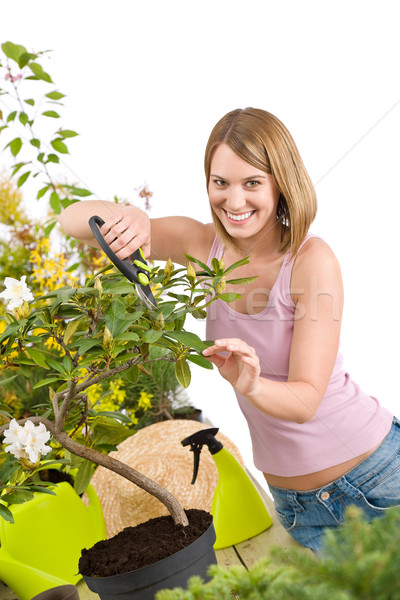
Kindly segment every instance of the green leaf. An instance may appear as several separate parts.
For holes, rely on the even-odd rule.
[[[53,83],[51,78],[50,75],[45,72],[42,67],[39,63],[32,62],[28,65],[32,72],[36,77],[49,83]]]
[[[14,157],[16,157],[20,151],[22,147],[22,142],[20,138],[14,138],[9,144],[11,152]]]
[[[43,197],[46,193],[48,190],[50,186],[48,185],[46,185],[46,186],[40,189],[37,194],[36,198],[39,199]]]
[[[218,259],[214,257],[211,261],[212,268],[213,268],[215,272],[218,272],[219,268],[219,263]]]
[[[1,47],[5,55],[9,58],[13,60],[18,63],[19,58],[23,53],[27,53],[27,51],[25,47],[21,45],[17,45],[11,42],[6,42],[1,45]]]
[[[18,64],[21,69],[27,65],[29,61],[36,58],[36,55],[28,52],[24,52],[19,56],[18,63]]]
[[[192,255],[185,254],[185,257],[190,261],[194,262],[200,266],[205,271],[210,275],[212,275],[213,274],[211,269],[204,263],[197,259],[191,256]]]
[[[185,359],[179,359],[175,364],[175,374],[178,381],[183,388],[187,388],[189,386],[191,379],[191,373],[190,368]]]
[[[224,272],[225,275],[232,271],[240,266],[244,265],[249,263],[249,257],[247,257],[243,259],[234,263],[227,268]]]
[[[161,331],[157,331],[152,329],[148,329],[143,333],[142,338],[144,342],[151,344],[157,341],[162,336],[163,332]]]
[[[47,158],[47,162],[59,163],[59,157],[56,155],[52,153],[50,153]]]
[[[124,319],[126,314],[126,309],[125,305],[122,301],[122,300],[118,298],[114,298],[110,306],[107,311],[107,314],[110,315],[114,316],[118,319]],[[110,330],[111,332],[111,328],[109,326]]]
[[[9,504],[21,504],[27,501],[29,501],[33,499],[34,495],[33,493],[27,490],[17,490],[19,491],[12,492],[8,494],[2,496],[2,500],[6,501]]]
[[[24,126],[28,123],[29,119],[28,115],[24,112],[22,110],[19,115],[19,119],[22,125],[24,125]]]
[[[7,123],[14,121],[17,114],[17,111],[11,111],[7,117]]]
[[[200,355],[192,354],[190,354],[186,356],[187,360],[204,368],[211,370],[213,369],[213,363],[212,363],[204,357]]]
[[[82,494],[86,489],[90,482],[92,475],[93,471],[93,467],[91,462],[87,460],[83,460],[77,471],[74,482],[74,489],[78,495]]]
[[[97,416],[104,416],[116,419],[120,421],[121,422],[129,424],[133,422],[132,421],[131,418],[124,414],[118,411],[99,411],[98,413],[97,411]]]
[[[47,356],[46,355],[46,360],[49,366],[53,369],[64,375],[65,375],[65,370],[61,363],[60,365],[59,358],[58,360],[54,358]]]
[[[60,199],[57,193],[58,192],[53,191],[50,196],[50,205],[53,210],[56,214],[60,214],[61,212],[61,208]]]
[[[57,223],[57,221],[55,221],[51,223],[46,227],[45,227],[43,231],[44,231],[44,236],[47,237],[48,237],[53,229]]]
[[[117,341],[139,341],[140,338],[139,337],[136,333],[130,332],[126,332],[118,335],[113,338]]]
[[[35,389],[49,385],[52,383],[62,381],[62,379],[55,377],[51,377],[53,378],[50,378],[43,380],[40,381],[33,386],[33,389]]]
[[[34,106],[35,104],[35,100],[33,99],[26,99],[25,102],[26,103],[31,106]]]
[[[51,141],[51,143],[52,147],[58,152],[63,154],[67,154],[68,153],[68,149],[64,142],[60,139],[62,138],[57,138]]]
[[[34,138],[30,140],[31,145],[39,149],[41,144],[40,140],[36,138]]]
[[[66,327],[63,338],[64,343],[67,344],[71,341],[72,336],[73,336],[82,320],[83,319],[77,319],[69,321]]]
[[[36,493],[43,493],[51,495],[56,495],[56,493],[52,490],[47,487],[39,485],[31,485],[30,488],[30,490]]]
[[[72,360],[69,355],[65,355],[63,359],[63,365],[65,369],[66,372],[70,372],[72,368]]]
[[[48,98],[52,100],[59,100],[65,97],[65,95],[60,92],[56,91],[53,91],[46,94],[44,95]]]
[[[28,348],[25,353],[39,366],[46,369],[50,369],[49,368],[42,352],[36,349],[32,348]]]
[[[229,280],[225,283],[229,283],[235,285],[247,284],[254,281],[258,278],[258,276],[255,276],[251,277],[241,278]]]
[[[232,293],[225,293],[218,297],[221,299],[226,302],[232,302],[241,297],[241,295],[240,294]]]
[[[83,354],[93,347],[97,346],[101,347],[101,342],[97,339],[82,339],[84,340],[79,340],[79,341],[76,345],[78,346],[78,350],[80,354]]]
[[[0,503],[0,516],[10,523],[14,523],[14,520],[12,512],[1,502]]]
[[[14,375],[5,379],[0,379],[0,386],[3,385],[7,384],[15,379],[18,375]],[[6,406],[5,404],[4,406]]]
[[[92,195],[92,192],[84,188],[78,188],[74,186],[64,186],[67,188],[71,191],[73,192],[73,194],[79,197],[86,197]]]
[[[44,116],[50,117],[53,118],[60,118],[60,115],[56,112],[52,110],[48,110],[50,111],[45,111],[41,114]]]
[[[26,162],[20,162],[15,165],[12,171],[12,176],[14,176],[23,166],[27,164]]]
[[[193,348],[200,353],[209,346],[204,342],[195,334],[190,332],[180,331],[172,331],[165,334],[165,335],[183,344],[188,347]]]
[[[140,372],[139,371],[138,367],[135,365],[123,372],[123,376],[131,383],[135,383],[138,381]]]
[[[57,133],[63,138],[71,138],[79,135],[78,133],[72,130],[59,130]]]
[[[25,182],[28,178],[31,173],[31,171],[27,171],[27,172],[20,176],[17,182],[17,187],[20,188]]]

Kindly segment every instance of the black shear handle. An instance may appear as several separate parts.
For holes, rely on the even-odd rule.
[[[104,220],[98,216],[92,216],[89,220],[89,225],[95,238],[99,244],[101,248],[116,267],[120,270],[122,274],[126,276],[129,281],[136,283],[140,283],[137,276],[138,268],[132,264],[129,258],[121,259],[114,253],[102,235],[99,228],[104,224]],[[139,260],[144,262],[139,249],[137,249],[131,256],[131,260]]]

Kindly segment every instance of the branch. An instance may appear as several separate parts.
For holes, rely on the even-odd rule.
[[[43,423],[57,441],[66,449],[73,454],[109,469],[127,479],[159,500],[166,506],[176,524],[184,526],[188,526],[188,520],[182,507],[173,495],[167,490],[143,474],[116,459],[111,457],[91,448],[86,447],[72,439],[63,431],[61,432],[56,429],[55,423],[44,417],[37,416],[19,420],[18,423],[22,426],[25,422],[30,421],[35,424]],[[8,424],[0,428],[0,436],[8,428]]]

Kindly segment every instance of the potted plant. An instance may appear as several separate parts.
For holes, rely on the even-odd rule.
[[[42,64],[47,59],[47,53],[30,51],[22,45],[6,42],[1,45],[0,72],[3,77],[0,93],[8,99],[8,114],[0,113],[0,134],[14,162],[11,175],[17,177],[17,188],[38,182],[37,199],[48,202],[50,212],[44,226],[29,232],[34,254],[31,270],[10,274],[1,282],[5,287],[0,296],[7,305],[0,319],[0,389],[12,394],[21,383],[28,399],[29,409],[15,414],[10,396],[3,395],[0,410],[5,422],[0,428],[0,435],[5,437],[5,452],[14,456],[7,464],[8,474],[0,484],[0,517],[11,523],[13,519],[12,507],[30,501],[37,493],[46,491],[45,483],[35,480],[47,450],[46,438],[51,436],[55,452],[64,452],[65,470],[75,469],[74,487],[80,492],[87,488],[95,465],[102,465],[128,479],[160,500],[171,514],[170,525],[178,529],[181,548],[189,539],[191,515],[186,513],[171,493],[140,473],[108,455],[122,441],[135,432],[135,421],[124,411],[107,409],[90,395],[94,387],[123,378],[125,384],[136,384],[141,373],[149,376],[152,365],[161,362],[172,365],[175,376],[183,389],[190,384],[190,361],[207,369],[213,366],[200,355],[206,344],[197,336],[184,330],[185,317],[189,312],[197,318],[204,318],[206,307],[215,300],[233,301],[238,295],[224,293],[226,278],[234,268],[246,262],[242,261],[227,268],[215,259],[211,268],[189,255],[187,267],[176,269],[171,261],[154,267],[150,276],[158,307],[153,309],[143,306],[132,285],[109,265],[99,265],[94,276],[88,266],[82,271],[83,258],[81,245],[70,240],[62,240],[72,261],[63,253],[54,261],[50,242],[39,252],[33,243],[40,229],[42,241],[54,235],[57,216],[68,205],[91,195],[91,191],[78,185],[56,181],[52,174],[52,167],[59,164],[76,132],[60,125],[46,141],[37,135],[41,125],[59,121],[64,97]],[[184,578],[193,571],[203,573],[206,563],[213,560],[213,531],[208,514],[202,528],[196,527],[199,543],[194,542],[188,547],[200,546],[198,566],[188,568]],[[167,573],[171,574],[173,561],[181,571],[183,562],[181,550],[167,560]],[[45,254],[58,269],[49,286],[49,267],[40,261]],[[27,89],[33,79],[36,92],[43,85],[43,94],[38,98]],[[140,590],[139,598],[153,597],[154,591]],[[155,583],[156,577],[151,567],[150,581],[165,588],[166,581]],[[34,402],[29,403],[30,396],[41,393]],[[165,545],[167,555],[172,547],[170,543]],[[143,196],[147,202],[149,192]]]
[[[192,515],[188,515],[169,492],[131,468],[108,456],[107,452],[115,446],[111,441],[129,436],[129,417],[118,412],[97,411],[88,401],[87,391],[93,386],[109,378],[124,374],[134,381],[138,374],[156,361],[172,361],[176,375],[182,386],[187,387],[190,381],[189,361],[209,367],[201,352],[207,345],[195,335],[182,329],[183,318],[186,313],[202,310],[215,299],[230,300],[218,284],[224,273],[224,268],[215,262],[215,270],[207,268],[195,277],[193,267],[176,269],[170,264],[153,269],[152,281],[157,290],[158,309],[149,309],[142,305],[132,284],[108,267],[86,280],[84,287],[66,286],[36,299],[32,295],[24,280],[6,280],[6,290],[0,295],[8,301],[9,311],[3,316],[6,326],[0,338],[3,370],[9,375],[8,384],[22,365],[33,374],[38,367],[46,371],[46,377],[36,383],[34,387],[47,389],[48,398],[35,415],[12,421],[0,428],[0,434],[5,434],[6,451],[13,452],[20,463],[9,482],[2,486],[0,509],[3,518],[12,520],[10,505],[30,499],[25,495],[34,484],[27,480],[20,487],[19,482],[22,466],[31,471],[38,467],[38,461],[28,455],[22,440],[21,426],[39,426],[44,436],[46,430],[67,452],[69,457],[78,456],[77,478],[83,488],[90,482],[93,463],[113,470],[155,496],[168,508],[180,538],[180,548],[189,537],[188,523]],[[200,546],[199,564],[194,567],[192,554],[189,559],[187,577],[194,569],[204,575],[203,559],[209,564],[214,538],[209,515],[205,520],[206,533],[196,524],[196,533],[204,533],[192,547]],[[38,455],[47,452],[41,436],[37,435],[32,438]],[[167,351],[157,358],[149,356],[152,345]],[[175,560],[181,571],[183,558],[180,554]],[[181,291],[178,300],[174,291],[178,286]],[[168,586],[163,574],[161,586]],[[139,598],[145,598],[145,592],[141,589]],[[154,584],[154,576],[152,568],[150,579]],[[13,414],[3,411],[10,420]],[[171,574],[170,563],[165,569]],[[100,579],[95,577],[96,589]],[[46,344],[51,338],[54,345]]]

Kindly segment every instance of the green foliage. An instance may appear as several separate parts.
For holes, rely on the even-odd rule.
[[[127,383],[134,384],[143,373],[159,385],[156,363],[172,365],[176,385],[169,389],[185,388],[191,383],[190,361],[207,369],[213,366],[200,354],[207,344],[197,336],[184,330],[185,317],[189,312],[196,318],[204,318],[206,309],[216,298],[232,302],[238,295],[224,293],[227,275],[234,267],[225,270],[223,261],[214,260],[211,268],[191,256],[187,268],[175,268],[170,261],[149,271],[150,282],[158,303],[157,310],[144,307],[137,295],[134,286],[102,260],[98,261],[98,251],[85,248],[76,241],[66,240],[66,252],[53,256],[49,237],[59,213],[72,203],[91,195],[91,191],[79,186],[55,182],[52,173],[53,166],[62,164],[64,155],[69,153],[69,142],[79,134],[61,125],[64,94],[57,89],[44,64],[46,52],[31,52],[21,45],[6,41],[1,47],[4,56],[0,56],[0,90],[7,112],[0,111],[0,135],[4,142],[3,151],[12,161],[11,171],[0,185],[0,213],[8,230],[8,239],[1,240],[0,283],[8,276],[20,279],[24,274],[35,299],[9,312],[0,304],[0,419],[7,422],[11,417],[46,423],[57,442],[54,453],[59,452],[61,443],[69,451],[67,465],[76,468],[75,487],[79,492],[86,488],[93,469],[86,457],[99,458],[95,451],[106,454],[135,431],[135,424],[131,418],[117,410],[105,410],[93,391],[98,385],[101,394],[109,393],[112,381],[124,377]],[[16,459],[9,457],[4,461],[0,474],[0,517],[11,519],[8,506],[30,500],[37,484],[33,476],[41,466],[28,466],[28,477]],[[37,185],[36,198],[46,200],[51,209],[50,217],[44,225],[31,223],[22,209],[20,190],[28,183]],[[152,193],[144,187],[138,195],[148,203]],[[170,410],[172,399],[158,401],[163,410]],[[38,132],[51,130],[55,122],[57,127],[49,136],[44,137]],[[196,276],[192,261],[202,269]],[[100,270],[92,276],[94,262]],[[72,264],[66,259],[72,252],[74,260]],[[78,277],[74,274],[78,264],[81,268]],[[30,92],[34,81],[35,96]],[[1,435],[8,425],[1,425]],[[55,263],[57,273],[51,273]]]
[[[400,600],[400,581],[398,575],[398,566],[400,559],[400,512],[397,508],[389,509],[382,518],[377,518],[371,522],[366,521],[361,512],[353,507],[348,510],[347,521],[336,529],[328,531],[325,538],[324,550],[319,560],[303,550],[295,549],[288,552],[280,548],[273,549],[274,565],[271,559],[264,559],[248,571],[243,567],[233,567],[226,569],[219,567],[212,567],[212,580],[203,584],[198,577],[192,578],[187,589],[163,590],[156,595],[156,600],[212,600],[216,598],[226,600],[233,597],[240,600],[327,600]]]
[[[60,126],[44,139],[36,133],[49,130],[50,121],[58,122],[62,115],[64,94],[55,88],[52,78],[41,63],[48,58],[46,52],[29,52],[24,46],[5,41],[1,46],[4,57],[0,62],[0,79],[3,83],[0,89],[0,94],[4,96],[4,106],[7,106],[8,114],[0,113],[0,133],[4,141],[3,149],[9,149],[11,157],[19,161],[14,163],[12,175],[19,173],[17,184],[18,188],[22,187],[26,182],[34,179],[38,180],[36,195],[37,199],[47,196],[49,203],[56,214],[80,197],[91,195],[91,191],[71,185],[63,185],[55,181],[52,172],[52,165],[62,163],[62,156],[69,153],[68,140],[79,135],[74,131]],[[38,89],[42,90],[39,97],[33,98],[29,90],[32,86],[31,81],[35,82],[35,96],[38,96]],[[54,222],[54,215],[47,224]],[[30,143],[22,142],[28,139]]]

